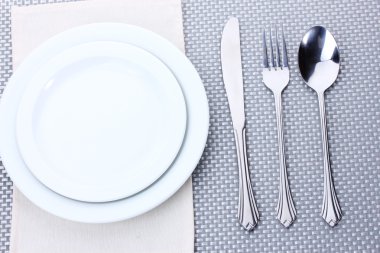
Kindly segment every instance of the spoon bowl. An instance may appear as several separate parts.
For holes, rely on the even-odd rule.
[[[338,46],[332,34],[326,29],[320,26],[315,26],[308,30],[305,34],[300,44],[298,55],[299,69],[303,79],[306,83],[318,93],[322,93],[334,83],[339,73],[340,59]]]

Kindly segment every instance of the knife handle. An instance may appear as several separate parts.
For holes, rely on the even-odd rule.
[[[259,219],[259,215],[253,194],[248,165],[247,158],[246,149],[245,126],[240,130],[234,129],[235,140],[236,144],[237,154],[239,170],[239,197],[238,216],[239,222],[245,229],[249,231],[253,229],[257,224]]]

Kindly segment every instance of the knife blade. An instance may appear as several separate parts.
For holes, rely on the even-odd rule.
[[[221,58],[223,77],[231,114],[232,118],[233,125],[236,127],[243,127],[245,123],[244,104],[243,86],[242,67],[241,58],[240,39],[240,35],[239,22],[237,18],[231,17],[226,24],[222,34],[221,49]]]
[[[245,128],[244,95],[241,58],[239,22],[237,18],[231,17],[226,24],[223,31],[221,43],[221,60],[223,77],[231,114],[234,131],[238,162],[239,172],[239,192],[238,215],[239,223],[247,230],[252,230],[257,224],[259,219],[259,215],[253,194],[248,165],[246,149]]]

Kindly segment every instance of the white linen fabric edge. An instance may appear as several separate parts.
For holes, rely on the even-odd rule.
[[[14,186],[10,251],[11,253],[36,252],[40,253],[47,252],[51,253],[102,252],[194,252],[194,229],[192,183],[190,178],[175,195],[158,207],[147,213],[129,220],[107,224],[85,224],[65,220],[50,214],[42,210],[29,201],[23,194]],[[158,33],[172,42],[184,52],[184,40],[182,24],[182,13],[180,0],[166,0],[162,1],[148,0],[133,1],[111,0],[113,1],[92,0],[76,2],[27,6],[20,7],[16,6],[12,7],[12,46],[13,66],[15,70],[20,62],[37,46],[50,37],[67,29],[80,25],[98,22],[119,22],[131,24],[143,27]]]

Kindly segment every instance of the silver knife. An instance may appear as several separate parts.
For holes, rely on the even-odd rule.
[[[237,18],[231,17],[226,24],[223,31],[221,43],[221,58],[223,77],[231,114],[234,131],[239,169],[239,198],[238,215],[239,223],[247,230],[252,230],[257,224],[259,219],[259,215],[253,194],[251,183],[246,151],[245,126],[244,100],[243,89],[243,83],[241,57],[240,46],[240,37],[239,22]]]

